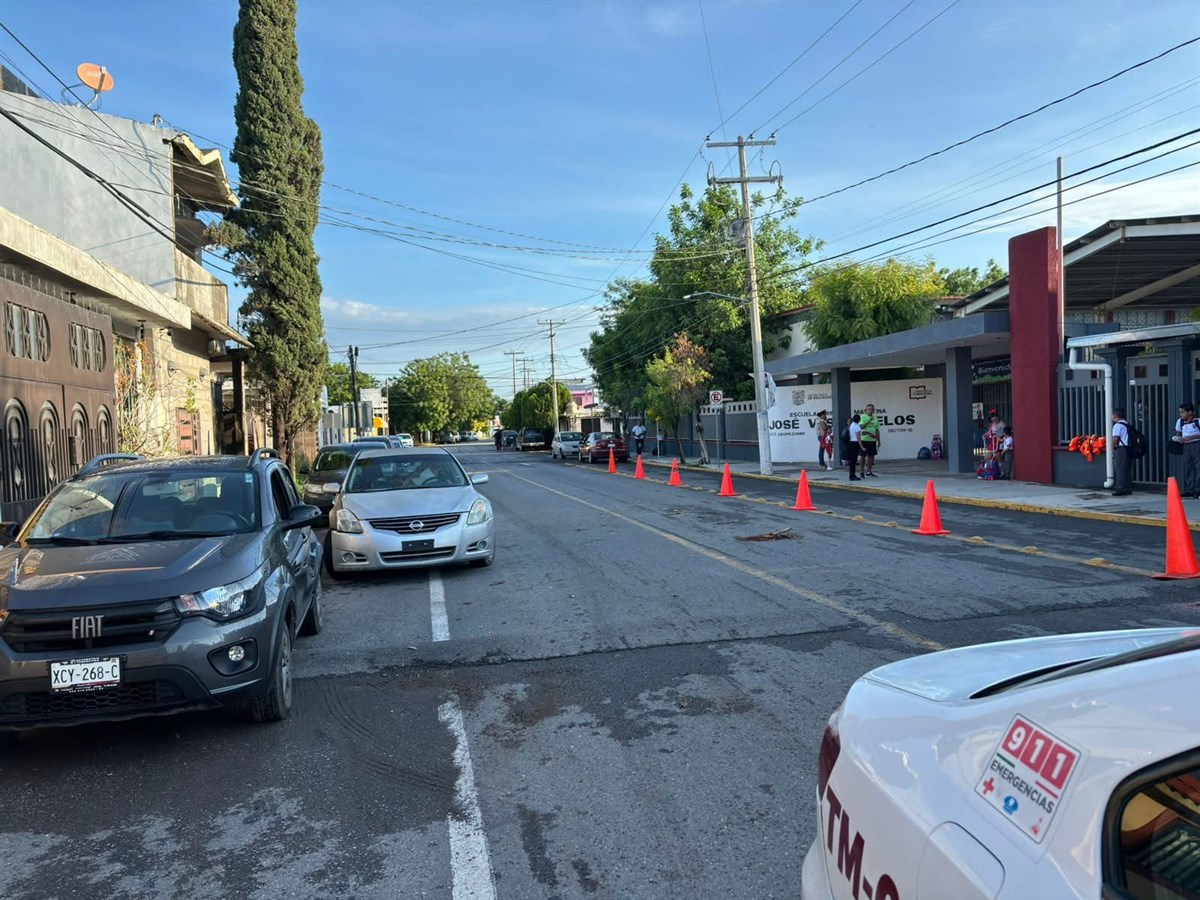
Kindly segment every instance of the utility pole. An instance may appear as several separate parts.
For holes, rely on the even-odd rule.
[[[516,365],[518,356],[523,356],[523,351],[503,351],[504,355],[509,355],[512,359],[512,372],[513,396],[515,397],[517,390]]]
[[[777,183],[782,181],[782,175],[748,176],[747,170],[746,147],[773,146],[777,143],[774,135],[766,140],[746,140],[740,135],[736,142],[705,142],[708,148],[738,148],[740,175],[736,178],[709,178],[709,184],[739,184],[741,188],[743,220],[744,224],[743,235],[746,246],[748,270],[748,297],[751,308],[751,331],[760,463],[760,473],[765,476],[773,473],[769,437],[767,401],[758,292],[753,227],[753,216],[750,201],[749,184],[754,183]]]
[[[523,390],[529,390],[528,360],[526,358],[522,357],[523,386]]]
[[[358,401],[357,371],[358,347],[350,346],[348,352],[350,375],[350,386],[352,413],[351,419],[355,437],[360,436],[361,432],[359,419],[360,413]]]
[[[553,432],[559,432],[559,411],[556,374],[556,360],[554,338],[556,325],[566,324],[562,322],[556,322],[552,320],[538,320],[538,324],[549,326],[551,372],[550,383],[552,398],[553,422]]]

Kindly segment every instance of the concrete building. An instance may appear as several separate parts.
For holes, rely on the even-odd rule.
[[[201,211],[218,212],[237,205],[218,151],[198,148],[187,136],[176,132],[39,98],[17,88],[11,75],[5,72],[0,93],[0,301],[4,316],[4,345],[0,350],[0,410],[3,414],[1,519],[24,513],[53,485],[96,453],[124,450],[150,455],[216,453],[245,449],[239,360],[227,345],[249,346],[228,324],[228,288],[200,264]],[[225,379],[236,383],[228,393],[221,389]]]

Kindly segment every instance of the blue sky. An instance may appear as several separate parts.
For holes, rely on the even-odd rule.
[[[732,113],[849,10],[813,49],[713,136],[771,132],[869,66],[860,76],[779,130],[777,146],[752,159],[752,170],[778,164],[790,193],[813,198],[976,133],[1200,34],[1200,3],[901,0],[638,2],[386,2],[379,0],[301,0],[298,35],[307,111],[324,131],[327,206],[468,240],[538,247],[546,254],[421,238],[430,246],[528,272],[502,271],[351,229],[322,224],[317,233],[328,341],[337,354],[358,343],[364,368],[384,377],[411,359],[443,350],[469,350],[499,392],[511,393],[511,365],[503,349],[524,350],[536,377],[548,375],[548,340],[537,318],[568,319],[560,334],[560,374],[584,375],[581,356],[602,285],[615,274],[636,275],[663,217],[659,212],[680,175],[699,187],[710,163],[726,165],[722,151],[695,152],[723,116]],[[908,170],[806,207],[797,227],[828,242],[824,253],[840,253],[1052,179],[1059,152],[1070,172],[1200,126],[1200,45],[1193,45],[1037,116]],[[61,76],[84,60],[106,64],[117,80],[103,111],[147,122],[156,112],[204,145],[233,143],[236,84],[230,50],[237,5],[229,0],[177,3],[5,0],[0,18]],[[1067,240],[1113,218],[1200,212],[1200,167],[1067,207]],[[1048,213],[923,250],[948,266],[1004,262],[1008,237],[1054,221]],[[1200,159],[1194,147],[1075,192],[1081,196]],[[2,33],[0,50],[44,88],[53,80]],[[490,232],[425,213],[490,227]]]

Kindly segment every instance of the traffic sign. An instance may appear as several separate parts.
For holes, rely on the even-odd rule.
[[[712,390],[709,395],[709,401],[710,405],[719,405],[723,403],[724,398],[723,391],[719,390]]]

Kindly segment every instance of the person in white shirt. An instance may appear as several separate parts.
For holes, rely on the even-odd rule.
[[[641,456],[644,450],[644,446],[647,430],[642,422],[632,426],[631,433],[635,441],[636,455]]]
[[[1004,426],[999,450],[1001,471],[999,476],[1003,480],[1012,480],[1013,466],[1014,442],[1013,430],[1011,426]]]
[[[1121,408],[1115,408],[1112,417],[1113,422],[1111,444],[1111,449],[1114,455],[1114,484],[1113,496],[1127,496],[1131,494],[1131,466],[1132,462],[1129,452],[1129,433],[1125,410]]]
[[[1197,418],[1194,404],[1188,402],[1179,405],[1179,416],[1175,428],[1175,440],[1182,444],[1183,481],[1182,492],[1185,497],[1194,497],[1200,499],[1200,422]]]
[[[856,474],[856,463],[863,450],[862,443],[862,429],[860,423],[860,416],[856,413],[850,420],[848,430],[848,441],[849,481],[856,481],[862,480]]]

